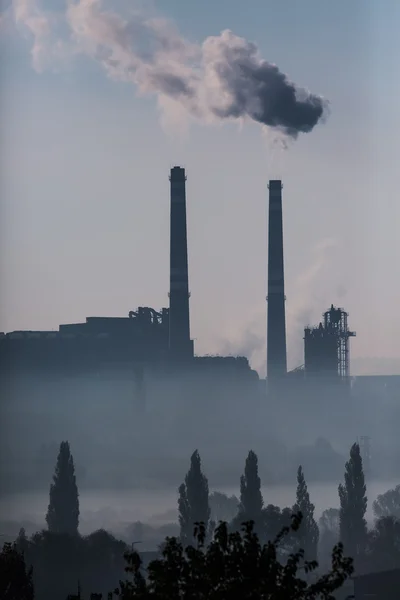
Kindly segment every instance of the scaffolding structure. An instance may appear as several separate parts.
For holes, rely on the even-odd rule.
[[[350,331],[348,327],[348,314],[341,308],[335,308],[332,304],[330,309],[323,314],[323,321],[316,327],[306,327],[304,331],[304,346],[305,370],[306,376],[319,376],[338,377],[342,379],[348,378],[350,374],[350,365],[349,338],[356,336],[355,332]]]
[[[337,340],[338,372],[341,377],[346,377],[350,375],[349,341],[349,337],[355,337],[356,334],[348,329],[348,313],[341,308],[335,308],[332,304],[330,309],[324,313],[324,326],[325,330],[333,332],[336,336]]]

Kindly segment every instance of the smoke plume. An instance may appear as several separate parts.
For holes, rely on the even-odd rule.
[[[288,290],[289,294],[286,309],[288,362],[289,370],[303,364],[303,346],[304,326],[317,325],[321,316],[320,311],[322,306],[327,308],[334,299],[334,294],[323,274],[332,269],[332,255],[339,245],[339,241],[332,238],[327,238],[322,240],[314,247],[311,260],[305,269],[300,272]]]
[[[102,65],[109,77],[133,83],[140,93],[155,93],[161,108],[170,107],[172,101],[183,112],[194,118],[209,122],[231,119],[250,119],[263,125],[277,130],[294,139],[301,133],[310,132],[326,113],[327,103],[323,98],[298,87],[275,65],[261,58],[257,46],[226,29],[219,35],[206,38],[201,45],[192,44],[180,36],[174,25],[166,19],[145,16],[140,12],[135,12],[128,2],[129,14],[124,15],[106,9],[101,0],[67,0],[67,10],[63,15],[41,10],[35,0],[13,0],[14,16],[19,25],[23,24],[33,39],[32,55],[35,69],[40,70],[47,67],[50,59],[59,60],[60,54],[64,57],[67,46],[71,57],[87,55]]]

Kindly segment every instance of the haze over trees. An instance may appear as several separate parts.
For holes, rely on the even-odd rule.
[[[234,495],[229,496],[223,493],[214,490],[209,497],[209,502],[211,513],[211,519],[216,523],[223,521],[229,522],[237,515],[239,506],[239,499]]]
[[[340,484],[338,489],[340,502],[340,540],[344,545],[345,551],[355,559],[363,553],[366,547],[367,537],[367,523],[365,517],[367,506],[366,488],[359,445],[356,443],[350,448],[350,457],[345,466],[344,484]]]
[[[53,515],[64,515],[54,529],[40,531],[28,538],[22,528],[14,545],[6,544],[0,557],[0,597],[9,600],[32,600],[31,589],[35,590],[35,600],[63,600],[80,585],[83,598],[88,598],[90,593],[103,594],[104,598],[120,584],[120,600],[155,598],[161,600],[186,596],[194,600],[233,597],[239,589],[242,600],[268,597],[301,600],[319,598],[330,600],[353,571],[350,553],[339,541],[344,541],[348,548],[353,540],[357,572],[400,567],[400,521],[393,516],[378,518],[373,529],[368,531],[365,523],[366,489],[362,474],[362,463],[357,444],[352,446],[345,470],[345,483],[339,486],[341,509],[326,509],[320,519],[320,537],[302,467],[298,468],[296,497],[293,508],[282,508],[269,504],[265,508],[262,496],[257,454],[249,451],[240,483],[240,499],[216,492],[209,494],[207,476],[202,472],[200,455],[196,450],[191,457],[189,470],[179,490],[179,536],[167,537],[157,551],[139,554],[131,550],[131,537],[129,545],[101,529],[85,537],[78,533],[79,502],[71,452],[66,441],[60,447],[50,501],[58,497],[53,488],[66,489],[73,502],[54,506]],[[220,508],[228,505],[234,518],[215,527],[211,520],[211,503]],[[131,530],[141,537],[145,529],[138,522]],[[1,595],[2,590],[13,590],[14,596]],[[75,524],[66,531],[65,522]],[[124,568],[128,562],[128,581]],[[317,551],[321,567],[316,564]],[[246,515],[254,515],[259,520],[251,519]],[[75,519],[64,516],[71,512]],[[143,578],[146,567],[148,578]]]
[[[328,508],[322,512],[321,516],[318,522],[319,536],[318,550],[320,560],[325,564],[326,561],[330,556],[331,549],[338,543],[340,535],[340,509],[336,508]]]
[[[69,442],[61,442],[53,479],[50,488],[50,498],[46,520],[50,532],[74,535],[78,533],[79,517],[79,505],[78,490],[76,482],[74,463],[70,450]]]

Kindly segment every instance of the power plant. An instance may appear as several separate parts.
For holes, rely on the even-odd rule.
[[[24,373],[45,373],[69,375],[128,373],[137,381],[137,388],[143,390],[144,374],[147,369],[178,372],[183,369],[202,374],[210,373],[237,377],[254,383],[259,379],[256,372],[252,370],[246,357],[195,356],[194,345],[190,333],[188,246],[186,208],[186,175],[184,167],[174,166],[170,172],[170,274],[169,307],[158,310],[147,307],[131,310],[126,317],[88,317],[84,323],[61,324],[58,331],[15,331],[0,335],[0,371],[3,377],[17,377]],[[296,384],[316,381],[350,383],[349,341],[356,334],[348,329],[348,315],[343,309],[332,306],[323,314],[323,321],[316,327],[306,326],[304,332],[304,365],[288,373],[287,366],[283,227],[282,208],[282,181],[269,180],[269,191],[267,317],[267,373],[268,393],[296,380]],[[393,378],[381,378],[381,385],[393,385]]]

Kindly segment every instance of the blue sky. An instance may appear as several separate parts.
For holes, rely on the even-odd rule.
[[[290,367],[302,363],[302,326],[319,321],[320,315],[332,302],[345,307],[358,337],[352,341],[353,372],[400,371],[400,320],[397,315],[400,298],[398,225],[400,218],[396,171],[399,153],[399,118],[400,85],[397,72],[399,3],[387,0],[379,3],[365,0],[326,2],[208,0],[197,2],[173,0],[154,2],[154,10],[174,21],[184,37],[196,43],[227,28],[257,44],[263,57],[275,64],[295,82],[329,99],[332,111],[326,123],[299,138],[286,152],[270,150],[257,124],[191,125],[186,133],[162,122],[155,96],[138,96],[134,84],[111,81],[99,64],[82,55],[67,66],[56,62],[40,74],[33,70],[30,53],[32,38],[22,24],[17,30],[9,20],[1,25],[1,103],[0,120],[1,260],[2,294],[0,330],[57,328],[59,323],[83,321],[89,315],[124,315],[137,305],[166,306],[168,302],[168,170],[177,163],[187,169],[188,218],[192,332],[198,352],[246,352],[261,372],[265,361],[266,229],[267,179],[283,178],[286,285]],[[120,12],[130,3],[119,0],[111,4]]]

